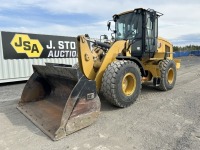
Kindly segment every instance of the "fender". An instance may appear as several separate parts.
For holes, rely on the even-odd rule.
[[[117,56],[116,59],[121,60],[128,60],[132,61],[136,63],[140,69],[142,77],[146,76],[146,73],[144,68],[141,62],[138,58],[134,57],[121,56]]]

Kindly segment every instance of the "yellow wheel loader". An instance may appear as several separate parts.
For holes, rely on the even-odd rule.
[[[117,107],[127,107],[134,103],[140,93],[142,87],[142,83],[153,80],[153,85],[158,89],[164,91],[170,90],[174,87],[176,80],[176,71],[180,66],[180,60],[173,58],[173,48],[171,43],[164,39],[158,37],[158,19],[162,14],[150,9],[143,9],[141,8],[114,15],[113,20],[115,23],[114,35],[115,33],[115,41],[109,44],[90,40],[88,36],[77,36],[78,58],[79,65],[73,67],[70,65],[48,63],[44,66],[37,65],[33,65],[34,72],[26,84],[19,102],[18,109],[37,126],[45,133],[54,140],[58,140],[72,133],[88,126],[98,119],[100,111],[100,100],[97,94],[102,94],[104,98]],[[91,50],[89,42],[93,42],[94,48]],[[110,22],[108,22],[108,29],[110,29]]]

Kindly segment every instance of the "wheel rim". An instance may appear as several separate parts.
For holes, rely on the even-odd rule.
[[[122,83],[122,89],[123,93],[127,96],[129,96],[133,94],[136,88],[136,79],[135,75],[131,73],[127,73],[123,78]]]
[[[174,79],[174,71],[171,67],[168,71],[168,76],[167,80],[168,78],[168,83],[171,84],[173,83]]]

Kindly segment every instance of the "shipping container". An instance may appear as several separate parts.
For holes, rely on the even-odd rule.
[[[74,65],[77,61],[76,39],[75,37],[59,36],[48,35],[34,34],[25,33],[7,32],[1,31],[0,38],[0,83],[19,81],[27,80],[33,72],[32,65],[43,65],[47,62],[52,63],[57,63]]]
[[[174,52],[173,57],[178,57],[191,56],[200,56],[200,50],[195,50],[191,51],[178,51]]]

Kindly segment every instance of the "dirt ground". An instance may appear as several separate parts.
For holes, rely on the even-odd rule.
[[[17,103],[25,83],[0,84],[0,150],[50,150],[115,150],[180,150],[200,150],[200,57],[190,56],[182,58],[181,69],[178,71],[177,82],[174,89],[167,92],[160,92],[155,89],[149,84],[143,86],[141,94],[136,102],[130,107],[123,109],[119,109],[102,100],[101,114],[97,122],[88,127],[69,136],[59,141],[54,142],[41,131],[23,115],[16,109]]]

